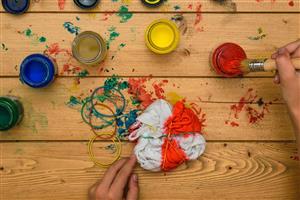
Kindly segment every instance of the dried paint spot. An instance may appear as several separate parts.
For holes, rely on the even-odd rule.
[[[7,46],[3,43],[1,43],[1,49],[5,51],[9,51],[8,50]]]
[[[58,6],[60,10],[64,10],[65,6],[66,0],[58,0]]]
[[[188,29],[188,25],[187,21],[182,14],[177,14],[175,15],[170,19],[176,23],[182,35],[185,35]]]
[[[18,33],[25,36],[31,40],[31,44],[36,45],[40,43],[44,43],[48,40],[43,36],[40,36],[32,31],[31,28],[28,28],[22,31],[18,31]]]
[[[80,27],[76,26],[71,22],[64,22],[63,26],[69,33],[73,34],[78,35],[80,31]]]
[[[116,31],[116,28],[114,27],[110,27],[108,30],[109,34],[109,38],[107,40],[107,49],[109,49],[112,42],[118,37],[119,37],[120,33]]]
[[[288,2],[288,5],[292,7],[294,6],[294,0],[293,2],[292,0]]]
[[[263,34],[263,31],[261,27],[260,26],[257,30],[258,35],[254,36],[251,36],[247,38],[250,40],[261,40],[267,36],[264,32]]]
[[[234,12],[238,11],[237,10],[237,8],[236,3],[235,3],[231,0],[211,0],[215,3],[218,4],[227,8],[233,11]]]
[[[115,14],[120,17],[120,23],[124,23],[129,21],[127,20],[129,20],[133,17],[133,13],[129,12],[128,7],[123,5],[119,8],[118,13]]]
[[[231,105],[230,107],[230,111],[228,119],[224,123],[233,126],[231,127],[235,127],[239,126],[239,123],[235,120],[238,120],[241,114],[241,113],[245,113],[249,124],[255,124],[263,120],[265,116],[265,114],[269,113],[269,106],[273,104],[273,102],[277,101],[277,98],[272,101],[267,102],[267,103],[263,101],[263,97],[258,99],[257,92],[250,88],[245,95],[240,98],[239,103]],[[252,105],[258,105],[258,108],[256,108]]]
[[[180,10],[182,8],[178,5],[175,5],[174,8],[174,10]]]

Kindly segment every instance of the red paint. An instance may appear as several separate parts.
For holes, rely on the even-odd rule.
[[[201,9],[202,5],[199,3],[196,7],[196,16],[194,24],[194,26],[197,26],[200,22],[202,20],[202,16]]]
[[[193,9],[193,5],[191,4],[189,4],[188,7],[188,9]]]
[[[231,105],[230,108],[229,119],[225,121],[225,124],[229,124],[233,127],[235,127],[239,126],[239,122],[234,121],[239,119],[241,113],[245,113],[248,119],[248,123],[251,124],[255,124],[263,120],[264,118],[266,113],[269,113],[269,106],[273,104],[273,102],[277,100],[277,99],[274,100],[266,103],[264,102],[260,102],[256,93],[251,87],[244,96],[240,98],[239,103]],[[256,108],[253,106],[254,104],[259,106],[259,108]]]
[[[64,10],[65,5],[66,1],[67,0],[58,0],[58,6],[60,10]]]
[[[289,157],[294,160],[299,161],[300,159],[298,155],[293,156]]]
[[[233,43],[225,43],[221,45],[213,52],[212,57],[212,64],[216,72],[221,75],[226,77],[230,77],[239,76],[243,74],[240,67],[242,61],[246,59],[247,58],[246,54],[242,48],[238,45]]]
[[[141,102],[141,105],[144,109],[148,107],[151,103],[157,99],[164,99],[166,98],[164,94],[165,92],[163,87],[168,83],[168,80],[163,80],[159,82],[156,82],[152,83],[152,88],[150,87],[148,82],[151,80],[151,77],[147,78],[131,78],[128,80],[129,86],[128,92],[131,94]],[[147,89],[147,84],[148,86],[151,89]]]
[[[294,6],[294,1],[290,0],[292,1],[289,1],[288,5],[292,7]]]

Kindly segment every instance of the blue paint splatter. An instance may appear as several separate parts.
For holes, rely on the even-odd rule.
[[[80,31],[80,27],[76,26],[71,22],[65,22],[63,25],[63,26],[66,30],[72,34],[78,35]]]

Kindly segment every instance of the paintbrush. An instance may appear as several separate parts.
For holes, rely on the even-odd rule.
[[[239,69],[244,73],[242,74],[246,74],[250,72],[270,71],[274,71],[277,70],[276,65],[276,63],[274,59],[246,59],[242,61],[241,62]],[[300,70],[300,58],[293,58],[291,60],[296,70]]]

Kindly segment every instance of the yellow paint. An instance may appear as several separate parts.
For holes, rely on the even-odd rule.
[[[78,50],[79,56],[85,59],[86,60],[91,60],[96,58],[99,54],[101,50],[101,46],[99,45],[97,40],[95,38],[91,37],[83,37],[78,43]]]
[[[184,99],[185,98],[181,96],[175,92],[168,92],[166,95],[166,100],[169,102],[173,105],[177,102]]]
[[[122,3],[126,4],[130,4],[131,2],[131,0],[122,0]]]
[[[147,47],[152,51],[158,54],[166,54],[171,52],[177,48],[180,38],[179,32],[178,28],[175,23],[169,20],[165,19],[160,19],[151,23],[148,27],[145,33],[145,38]]]
[[[149,4],[156,4],[160,2],[162,0],[145,0],[145,2],[147,2]]]

